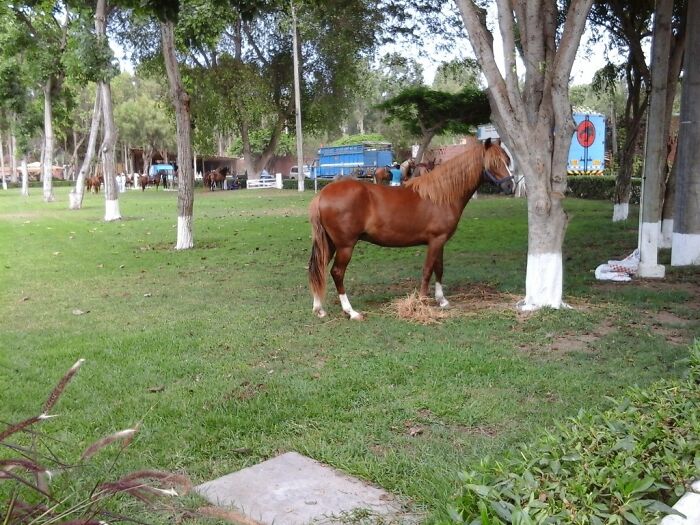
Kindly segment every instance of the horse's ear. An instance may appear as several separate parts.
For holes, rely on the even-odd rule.
[[[484,143],[484,145],[485,149],[489,149],[492,145],[491,140],[491,138],[487,138]]]

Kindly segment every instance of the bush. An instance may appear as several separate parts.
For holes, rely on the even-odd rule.
[[[583,411],[535,443],[523,447],[499,461],[485,459],[478,470],[462,474],[463,491],[450,514],[454,522],[478,525],[509,524],[642,524],[657,523],[662,515],[675,512],[670,507],[686,490],[692,480],[700,476],[700,345],[697,341],[692,350],[689,376],[684,380],[662,380],[647,389],[632,388],[622,400],[612,400],[613,407],[601,413]]]
[[[613,201],[615,192],[615,177],[603,176],[583,176],[577,175],[567,177],[567,192],[573,196],[578,198],[598,200],[604,200]],[[639,204],[640,200],[641,184],[641,179],[632,179],[632,190],[630,199],[630,203],[635,204]]]

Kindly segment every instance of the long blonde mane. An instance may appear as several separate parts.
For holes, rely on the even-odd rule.
[[[470,138],[467,148],[464,152],[435,167],[433,171],[419,177],[413,178],[406,182],[405,186],[411,188],[422,197],[438,204],[449,204],[464,197],[469,192],[473,192],[479,186],[484,166],[485,146],[474,138]]]

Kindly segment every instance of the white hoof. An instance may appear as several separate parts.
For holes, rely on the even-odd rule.
[[[363,315],[362,314],[355,311],[353,311],[349,313],[348,314],[351,320],[362,321],[365,319]]]
[[[327,314],[325,310],[323,309],[315,309],[313,312],[317,317],[322,318],[326,317]]]
[[[442,299],[438,300],[438,306],[441,308],[448,308],[450,305],[449,301],[443,297]]]

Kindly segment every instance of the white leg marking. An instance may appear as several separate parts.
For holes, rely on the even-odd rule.
[[[340,294],[339,297],[343,311],[348,315],[349,315],[352,320],[363,320],[363,315],[355,311],[352,307],[346,294]]]
[[[314,295],[313,302],[313,313],[314,313],[320,318],[326,317],[326,313],[322,306],[321,298],[318,297]]]
[[[438,304],[441,308],[445,308],[449,306],[449,302],[444,296],[443,289],[441,283],[436,281],[435,284],[435,299]]]

